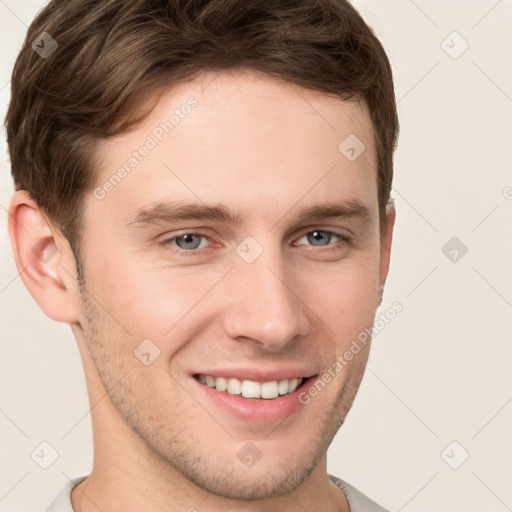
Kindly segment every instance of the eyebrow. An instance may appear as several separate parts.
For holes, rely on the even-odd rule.
[[[240,212],[231,210],[225,205],[217,203],[213,204],[207,204],[199,202],[189,202],[164,200],[152,203],[141,208],[128,218],[128,226],[142,226],[161,223],[191,220],[205,220],[216,221],[236,225],[242,225],[245,219]],[[332,218],[360,218],[366,222],[371,222],[373,210],[358,199],[350,199],[343,202],[326,202],[301,209],[297,216],[300,221],[309,221]]]

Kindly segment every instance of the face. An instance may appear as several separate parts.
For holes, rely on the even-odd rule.
[[[372,325],[379,300],[379,288],[384,278],[379,230],[375,150],[370,119],[366,108],[251,72],[206,74],[164,92],[150,116],[136,130],[107,141],[99,150],[100,174],[95,191],[87,196],[85,202],[81,333],[113,406],[125,424],[157,456],[207,492],[234,498],[253,499],[280,495],[296,488],[315,468],[347,414],[364,372],[369,345],[364,346],[341,370],[335,363],[362,331]],[[351,134],[350,144],[339,146]]]

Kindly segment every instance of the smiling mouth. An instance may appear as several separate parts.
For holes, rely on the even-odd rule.
[[[266,382],[260,382],[249,380],[240,380],[236,378],[228,378],[199,374],[195,374],[194,378],[204,385],[216,389],[217,391],[227,393],[233,395],[240,395],[245,398],[261,399],[260,398],[269,400],[293,393],[297,389],[303,385],[306,380],[310,380],[306,377],[298,377],[290,379],[275,380]]]

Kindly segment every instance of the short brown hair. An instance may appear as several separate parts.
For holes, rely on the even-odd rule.
[[[7,137],[15,188],[26,190],[69,241],[77,258],[82,229],[81,217],[84,195],[94,188],[96,180],[94,152],[98,142],[134,127],[141,120],[122,114],[130,100],[144,88],[159,85],[172,85],[192,78],[203,70],[220,70],[249,67],[307,88],[339,96],[343,100],[356,99],[367,103],[372,120],[377,151],[379,211],[382,226],[392,182],[394,152],[399,131],[391,67],[381,43],[351,4],[344,0],[52,0],[37,16],[31,25],[13,71],[11,100],[6,118]],[[43,38],[42,33],[48,33],[59,45],[52,54],[43,59],[31,45]]]

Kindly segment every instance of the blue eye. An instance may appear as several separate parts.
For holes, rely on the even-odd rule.
[[[173,243],[180,249],[186,251],[192,251],[203,247],[205,246],[201,246],[201,239],[210,239],[207,236],[200,233],[187,233],[168,239],[166,243]]]
[[[348,241],[348,238],[338,233],[333,231],[323,230],[315,230],[309,232],[300,238],[306,238],[309,243],[316,247],[319,247],[331,245],[330,243],[333,237],[333,236],[343,240]]]
[[[208,244],[212,239],[205,234],[198,232],[186,232],[158,242],[158,245],[165,248],[170,248],[179,254],[184,255],[193,255],[205,252],[200,249],[208,249]],[[332,246],[332,250],[338,248],[332,241],[342,241],[346,243],[350,243],[351,239],[345,235],[331,230],[311,230],[298,239],[294,245],[309,245],[313,247],[327,247]],[[297,243],[304,238],[308,241],[306,244]]]

